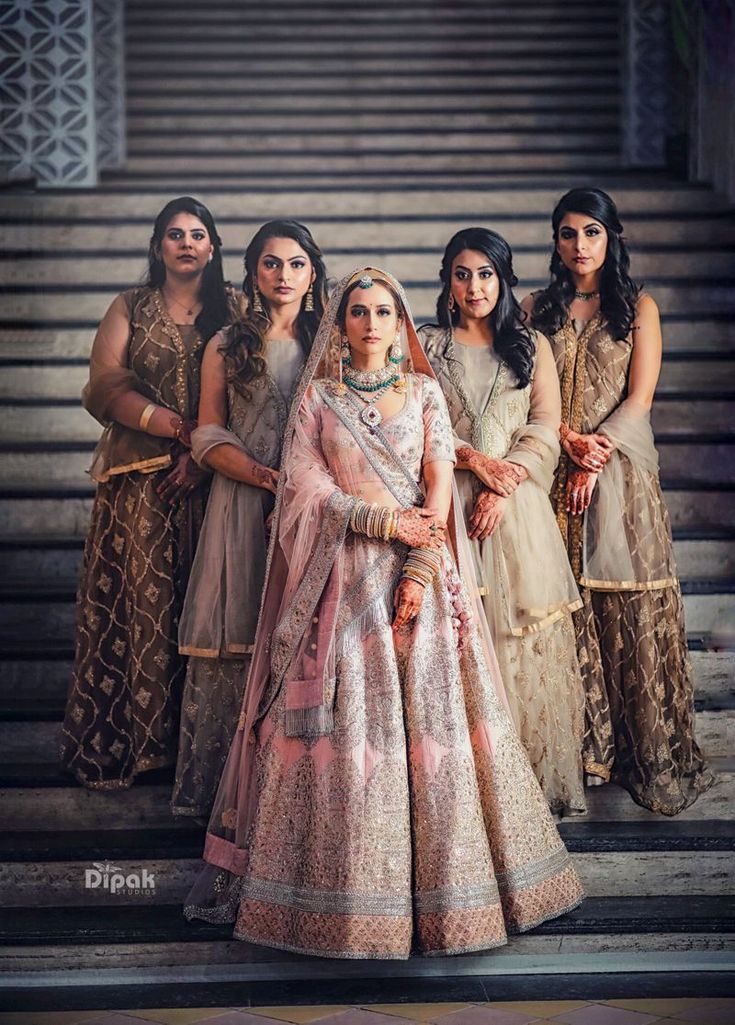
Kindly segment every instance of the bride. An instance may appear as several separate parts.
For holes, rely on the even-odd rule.
[[[333,292],[309,357],[286,431],[263,601],[243,707],[209,826],[204,856],[207,863],[187,901],[186,916],[234,922],[237,939],[308,954],[349,958],[405,958],[414,950],[427,954],[455,954],[502,945],[510,932],[525,931],[574,907],[582,898],[581,886],[509,717],[461,523],[452,510],[454,447],[446,403],[419,344],[402,287],[387,273],[367,267],[345,278]]]

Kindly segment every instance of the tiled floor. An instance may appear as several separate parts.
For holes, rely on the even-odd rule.
[[[584,1025],[712,1025],[735,1025],[735,999],[697,999],[691,998],[594,1001],[560,1001],[471,1004],[389,1004],[360,1007],[322,1006],[132,1010],[128,1011],[42,1012],[22,1012],[0,1013],[0,1025],[200,1025],[317,1025],[407,1025],[411,1022],[421,1025]]]

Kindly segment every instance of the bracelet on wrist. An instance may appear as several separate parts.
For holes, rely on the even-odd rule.
[[[154,403],[150,403],[145,406],[140,416],[138,428],[142,432],[147,432],[148,425],[153,415],[159,407]]]

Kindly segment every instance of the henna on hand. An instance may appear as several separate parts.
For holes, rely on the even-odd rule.
[[[158,495],[165,503],[174,504],[184,498],[201,485],[204,480],[210,475],[198,466],[189,453],[185,451],[177,456],[171,469],[155,490]]]
[[[581,434],[568,429],[562,438],[562,447],[575,464],[584,469],[591,472],[599,472],[605,465],[614,447],[612,442],[606,436],[598,434]]]
[[[471,539],[483,540],[492,534],[498,527],[505,513],[507,499],[490,490],[483,490],[478,497],[469,520],[470,529],[468,533]]]
[[[174,429],[174,439],[180,443],[185,449],[191,449],[191,433],[197,426],[197,422],[193,420],[185,420],[179,417],[171,417],[171,424]]]
[[[254,483],[258,486],[275,494],[277,490],[279,475],[277,471],[258,463],[254,462],[252,469],[254,479]]]
[[[493,458],[469,446],[462,446],[455,451],[461,467],[471,470],[486,487],[505,497],[509,497],[528,475],[525,469],[507,460]]]
[[[404,509],[399,512],[395,535],[396,539],[411,547],[421,548],[440,549],[444,543],[446,524],[435,511],[419,507],[415,507],[408,509]]]
[[[417,616],[420,610],[423,600],[425,589],[423,585],[414,580],[402,578],[394,595],[394,606],[396,612],[392,626],[392,630],[396,632]]]
[[[566,491],[566,510],[573,515],[581,515],[590,505],[592,496],[597,480],[598,474],[576,469],[568,477]]]

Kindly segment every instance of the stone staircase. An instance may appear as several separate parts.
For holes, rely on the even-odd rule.
[[[5,252],[0,259],[0,625],[0,906],[0,1004],[26,1009],[203,1004],[434,999],[718,994],[733,984],[735,765],[732,748],[735,689],[731,648],[735,607],[734,490],[735,218],[709,190],[655,173],[631,174],[620,167],[619,5],[555,0],[467,0],[346,5],[337,0],[273,5],[220,0],[182,5],[176,0],[128,0],[127,9],[129,163],[92,192],[0,192]],[[184,923],[179,907],[197,870],[203,832],[169,816],[170,773],[149,773],[125,794],[87,793],[60,773],[55,756],[72,655],[75,581],[93,493],[85,473],[98,428],[78,403],[94,327],[114,294],[140,278],[153,216],[171,195],[194,192],[212,208],[224,239],[228,277],[239,282],[243,247],[259,223],[273,216],[294,216],[309,223],[335,277],[367,259],[392,271],[406,284],[418,322],[431,319],[443,244],[458,227],[483,223],[504,233],[514,248],[521,295],[546,281],[552,205],[568,186],[593,182],[614,193],[628,232],[636,277],[644,280],[664,311],[665,355],[654,420],[684,593],[696,677],[699,738],[718,773],[718,784],[673,822],[651,816],[613,786],[589,791],[589,819],[561,824],[589,896],[582,908],[488,955],[398,963],[313,961],[232,942],[228,928]],[[84,873],[97,862],[155,875],[155,893],[122,894],[84,887]],[[585,49],[569,57],[572,38],[585,38]]]

